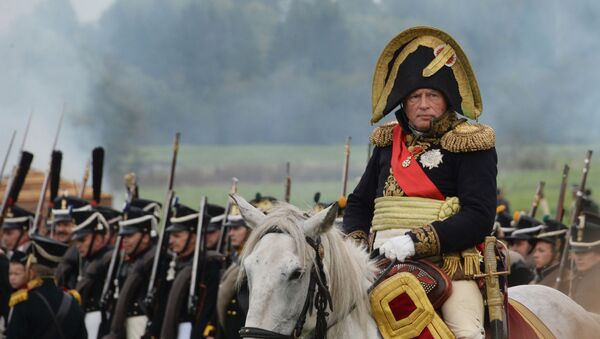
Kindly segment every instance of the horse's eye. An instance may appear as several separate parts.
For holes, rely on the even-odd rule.
[[[296,269],[290,274],[289,279],[290,280],[295,280],[299,279],[302,275],[303,271],[300,269]]]

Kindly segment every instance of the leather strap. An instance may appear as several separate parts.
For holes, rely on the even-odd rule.
[[[39,297],[45,305],[50,314],[54,324],[54,328],[58,334],[60,338],[65,339],[65,337],[62,331],[61,325],[70,308],[72,300],[71,296],[63,292],[63,296],[58,310],[55,314],[52,308],[45,297],[37,291],[32,292]],[[46,334],[44,338],[49,338],[47,339],[55,338],[55,331],[49,330]]]

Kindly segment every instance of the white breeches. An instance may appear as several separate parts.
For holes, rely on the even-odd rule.
[[[101,311],[93,311],[95,312],[90,312],[85,314],[85,318],[84,318],[86,330],[87,330],[88,336],[89,339],[95,339],[98,337],[98,333],[100,325],[102,320],[102,316]]]
[[[444,321],[457,338],[485,338],[485,331],[483,326],[484,316],[484,308],[482,295],[475,281],[471,280],[459,280],[457,281],[452,281],[452,292],[450,296],[441,308]]]
[[[127,339],[139,339],[144,335],[148,318],[145,315],[129,317],[126,320],[126,331]]]

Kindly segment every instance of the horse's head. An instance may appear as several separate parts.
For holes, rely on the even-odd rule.
[[[306,305],[311,277],[311,271],[315,265],[316,255],[323,255],[323,245],[316,245],[317,251],[308,242],[320,243],[321,236],[332,228],[337,211],[337,205],[333,205],[312,216],[308,215],[288,204],[282,204],[266,215],[239,196],[234,194],[233,197],[247,223],[253,231],[245,246],[241,263],[241,273],[246,275],[250,294],[249,309],[246,321],[246,327],[261,329],[285,335],[291,334],[298,325],[298,320],[304,316],[309,317],[303,309],[311,305]],[[307,320],[307,325],[314,327],[314,318]]]

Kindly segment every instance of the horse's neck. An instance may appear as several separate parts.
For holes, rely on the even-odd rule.
[[[336,264],[339,265],[343,262],[348,265],[344,271],[343,283],[337,283],[335,288],[341,288],[343,293],[337,293],[332,290],[332,298],[344,298],[352,301],[349,303],[342,303],[342,309],[334,309],[328,320],[329,324],[336,322],[328,331],[328,336],[332,338],[378,338],[378,331],[375,323],[371,316],[370,307],[367,295],[367,291],[372,282],[369,278],[373,273],[374,269],[368,258],[368,255],[362,250],[358,248],[350,241],[344,241],[340,239],[341,243],[336,244],[343,246],[342,252],[337,252],[348,257],[342,258],[335,258],[329,263],[329,267],[336,265],[335,260],[341,261]]]
[[[351,311],[348,315],[344,317],[328,330],[328,338],[348,338],[352,339],[357,338],[380,338],[379,333],[375,322],[370,315],[370,310],[368,308],[362,310],[357,308]],[[360,311],[369,316],[359,316]]]

